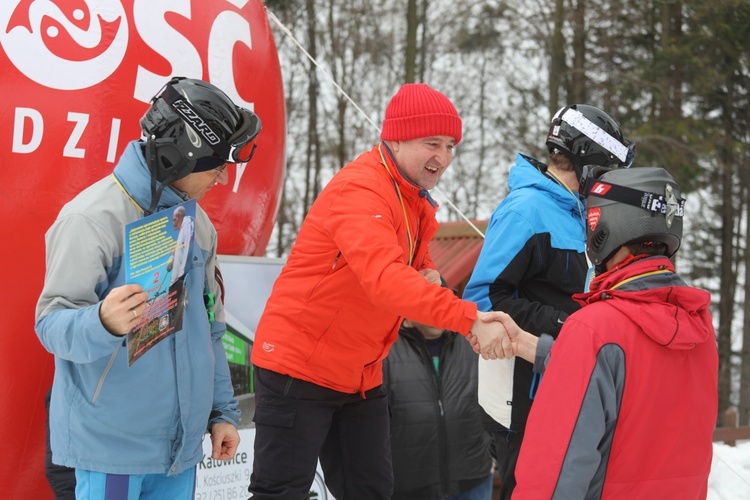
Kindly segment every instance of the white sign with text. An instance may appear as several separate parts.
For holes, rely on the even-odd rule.
[[[239,429],[241,441],[236,454],[232,460],[220,461],[211,458],[211,443],[210,436],[206,435],[203,441],[203,459],[197,464],[195,500],[245,500],[249,497],[248,488],[252,471],[253,453],[253,445],[255,434],[255,428]],[[312,500],[336,500],[325,486],[322,471],[319,463],[316,473],[308,498]]]

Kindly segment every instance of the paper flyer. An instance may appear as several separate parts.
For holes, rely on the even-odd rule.
[[[191,200],[141,219],[125,226],[125,245],[124,262],[127,284],[139,284],[148,295],[146,310],[140,315],[141,320],[127,336],[128,360],[130,366],[152,347],[168,336],[182,329],[183,308],[187,293],[185,275],[191,255],[195,230],[196,200]]]

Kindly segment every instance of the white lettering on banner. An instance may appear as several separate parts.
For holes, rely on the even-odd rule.
[[[247,4],[249,0],[226,0],[230,3],[239,9],[241,9]]]
[[[117,0],[84,0],[75,7],[51,0],[1,0],[0,5],[0,46],[17,70],[39,85],[60,90],[81,90],[103,82],[125,62],[131,31],[171,65],[170,75],[201,77],[204,72],[200,50],[189,37],[173,28],[166,20],[168,14],[174,13],[191,20],[193,12],[191,0],[133,0],[133,26],[128,26],[129,21],[121,2]],[[252,49],[251,25],[239,12],[227,10],[219,13],[210,25],[206,60],[210,80],[229,95],[235,103],[253,110],[255,104],[241,98],[235,84],[234,71],[231,54],[238,43]],[[40,110],[17,107],[13,129],[12,152],[26,154],[40,149],[44,134],[44,118]],[[139,58],[132,93],[134,99],[147,103],[169,75],[159,75],[147,69]],[[77,146],[88,129],[89,114],[68,111],[68,121],[76,123],[62,151],[64,157],[85,158],[86,150]],[[121,119],[112,117],[106,160],[112,164],[116,161]],[[226,7],[240,9],[247,6],[248,0],[228,0]],[[237,192],[246,167],[238,166],[233,192]]]
[[[31,108],[17,107],[15,113],[13,135],[12,152],[24,154],[32,153],[38,149],[42,141],[44,133],[44,117],[38,110]],[[77,147],[78,143],[88,127],[91,115],[84,113],[68,112],[66,120],[75,124],[67,140],[62,152],[62,157],[85,158],[86,149]],[[111,125],[110,140],[108,147],[107,161],[114,162],[119,134],[121,119],[112,117]],[[27,143],[23,142],[27,123],[31,123],[31,137]],[[30,122],[25,119],[30,118]]]
[[[41,143],[44,127],[43,122],[43,118],[40,112],[31,108],[18,107],[15,111],[14,126],[12,145],[12,152],[19,153],[30,153],[36,150]],[[24,125],[27,117],[31,122],[31,136],[28,143],[23,144],[23,138],[25,129]]]
[[[233,12],[225,12],[218,15],[211,29],[208,50],[208,54],[232,54],[233,45],[238,42],[245,44],[252,50],[250,25],[245,19]],[[223,90],[236,104],[254,111],[254,105],[242,99],[239,95],[234,82],[234,74],[232,66],[232,56],[209,58],[209,80]],[[235,39],[226,35],[237,33]]]
[[[138,66],[133,97],[139,101],[148,102],[157,90],[163,86],[165,79],[172,75],[177,75],[200,78],[203,71],[199,52],[189,39],[177,31],[168,24],[165,17],[168,12],[173,12],[191,20],[191,0],[164,0],[157,2],[150,0],[136,0],[133,4],[133,17],[137,31],[146,44],[171,64],[171,73],[167,75],[160,75],[152,72],[140,65]]]
[[[76,147],[89,121],[89,115],[87,114],[70,112],[68,114],[68,121],[76,123],[76,124],[63,150],[63,156],[74,158],[85,158],[85,149]]]
[[[236,174],[235,181],[231,190],[235,193],[237,193],[239,189],[239,185],[248,163],[237,163],[236,166]]]
[[[109,142],[106,159],[109,162],[114,163],[116,159],[116,155],[121,122],[121,120],[113,117],[112,124]]]
[[[29,8],[27,13],[15,13],[22,0],[4,0],[0,5],[0,43],[8,57],[18,70],[34,81],[47,87],[63,90],[73,90],[87,88],[105,80],[120,66],[128,46],[128,26],[124,10],[119,0],[83,0],[88,10],[89,22],[86,31],[70,19],[81,22],[87,14],[76,8],[66,14],[57,3],[50,0],[40,0],[22,3]],[[67,40],[60,42],[64,35],[45,18],[51,18],[65,33]],[[8,25],[12,18],[18,24]],[[77,46],[74,54],[71,49],[73,45]]]
[[[89,12],[76,8],[67,13],[53,0],[36,0],[30,3],[19,0],[3,0],[0,4],[0,44],[10,60],[19,71],[38,84],[58,90],[77,90],[87,88],[104,81],[122,65],[128,48],[130,35],[127,17],[120,0],[82,0]],[[203,75],[201,52],[187,36],[174,29],[166,20],[167,13],[175,13],[188,19],[192,17],[191,0],[133,0],[133,20],[136,33],[146,44],[170,64],[171,70],[169,75],[159,75],[139,64],[137,68],[132,97],[146,104],[170,75],[182,75],[199,78]],[[209,80],[222,89],[238,104],[253,110],[254,106],[240,97],[234,82],[234,71],[231,54],[235,44],[241,43],[252,49],[250,24],[236,11],[223,11],[216,16],[210,28],[207,56]],[[247,0],[229,0],[229,4],[241,9],[247,4]],[[87,29],[80,28],[85,22],[88,16]],[[51,19],[58,26],[48,26]]]

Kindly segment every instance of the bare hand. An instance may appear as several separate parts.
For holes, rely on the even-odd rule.
[[[476,354],[481,354],[480,349],[479,342],[477,336],[470,332],[466,337],[472,347],[472,348]]]
[[[511,342],[503,325],[500,321],[486,320],[482,320],[488,313],[477,311],[477,318],[472,326],[471,331],[477,338],[480,350],[480,355],[485,359],[501,359],[513,357],[513,352]]]
[[[500,311],[493,311],[485,314],[482,318],[483,322],[500,322],[504,327],[512,346],[513,355],[518,356],[532,363],[534,362],[538,341],[538,337],[520,328],[512,318],[507,313]]]
[[[107,331],[116,336],[124,336],[134,328],[141,320],[140,315],[145,311],[148,294],[144,292],[141,286],[136,284],[128,284],[112,289],[102,302],[99,311],[100,320]]]
[[[223,421],[214,423],[211,427],[212,454],[212,458],[218,460],[227,460],[233,458],[235,454],[240,441],[240,436],[235,426],[228,422]]]
[[[438,271],[434,269],[425,268],[418,272],[423,275],[427,281],[431,283],[435,283],[442,286],[441,277]]]

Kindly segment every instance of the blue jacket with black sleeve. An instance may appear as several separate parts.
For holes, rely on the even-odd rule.
[[[486,232],[484,244],[472,275],[464,291],[464,299],[474,301],[482,311],[500,310],[506,312],[524,329],[536,335],[547,333],[556,337],[566,317],[580,307],[570,296],[583,291],[587,266],[585,255],[585,220],[584,201],[577,192],[572,192],[548,173],[545,165],[533,158],[518,153],[516,164],[511,168],[508,181],[510,192],[493,213]],[[534,393],[532,364],[515,358],[509,360],[487,361],[480,360],[480,402],[494,419],[509,429],[523,431]],[[486,366],[491,363],[494,378],[502,371],[502,380],[483,380]],[[492,385],[492,401],[487,401],[484,384]]]

